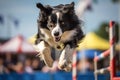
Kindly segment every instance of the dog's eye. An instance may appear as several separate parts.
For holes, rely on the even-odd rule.
[[[50,24],[49,26],[50,28],[54,27],[54,24]]]

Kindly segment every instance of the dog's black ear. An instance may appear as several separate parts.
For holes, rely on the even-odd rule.
[[[47,5],[45,6],[40,3],[37,3],[36,6],[38,8],[43,12],[47,14],[50,14],[52,12],[53,8],[51,6]]]
[[[73,13],[74,11],[74,7],[75,3],[73,2],[70,4],[66,4],[63,9],[63,12],[66,13]]]
[[[41,10],[45,10],[45,8],[41,3],[37,3],[36,6],[38,8]]]
[[[71,8],[74,8],[75,3],[73,1],[70,5]]]

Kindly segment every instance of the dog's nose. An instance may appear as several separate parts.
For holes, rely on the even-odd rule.
[[[55,36],[59,36],[59,32],[55,32],[54,35]]]

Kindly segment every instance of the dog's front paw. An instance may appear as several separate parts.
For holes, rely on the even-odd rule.
[[[67,66],[66,60],[62,60],[64,61],[58,63],[58,67],[61,71],[62,70]]]
[[[62,62],[58,64],[58,67],[60,70],[71,71],[72,66],[71,62],[64,60]]]
[[[68,72],[72,70],[72,66],[73,65],[69,64],[63,69]]]

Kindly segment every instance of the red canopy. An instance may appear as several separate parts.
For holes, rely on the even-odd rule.
[[[1,46],[0,47],[0,52],[7,52],[20,53],[35,53],[36,52],[33,47],[32,44],[30,44],[25,40],[24,39],[21,35],[19,35],[15,37],[10,40]]]

